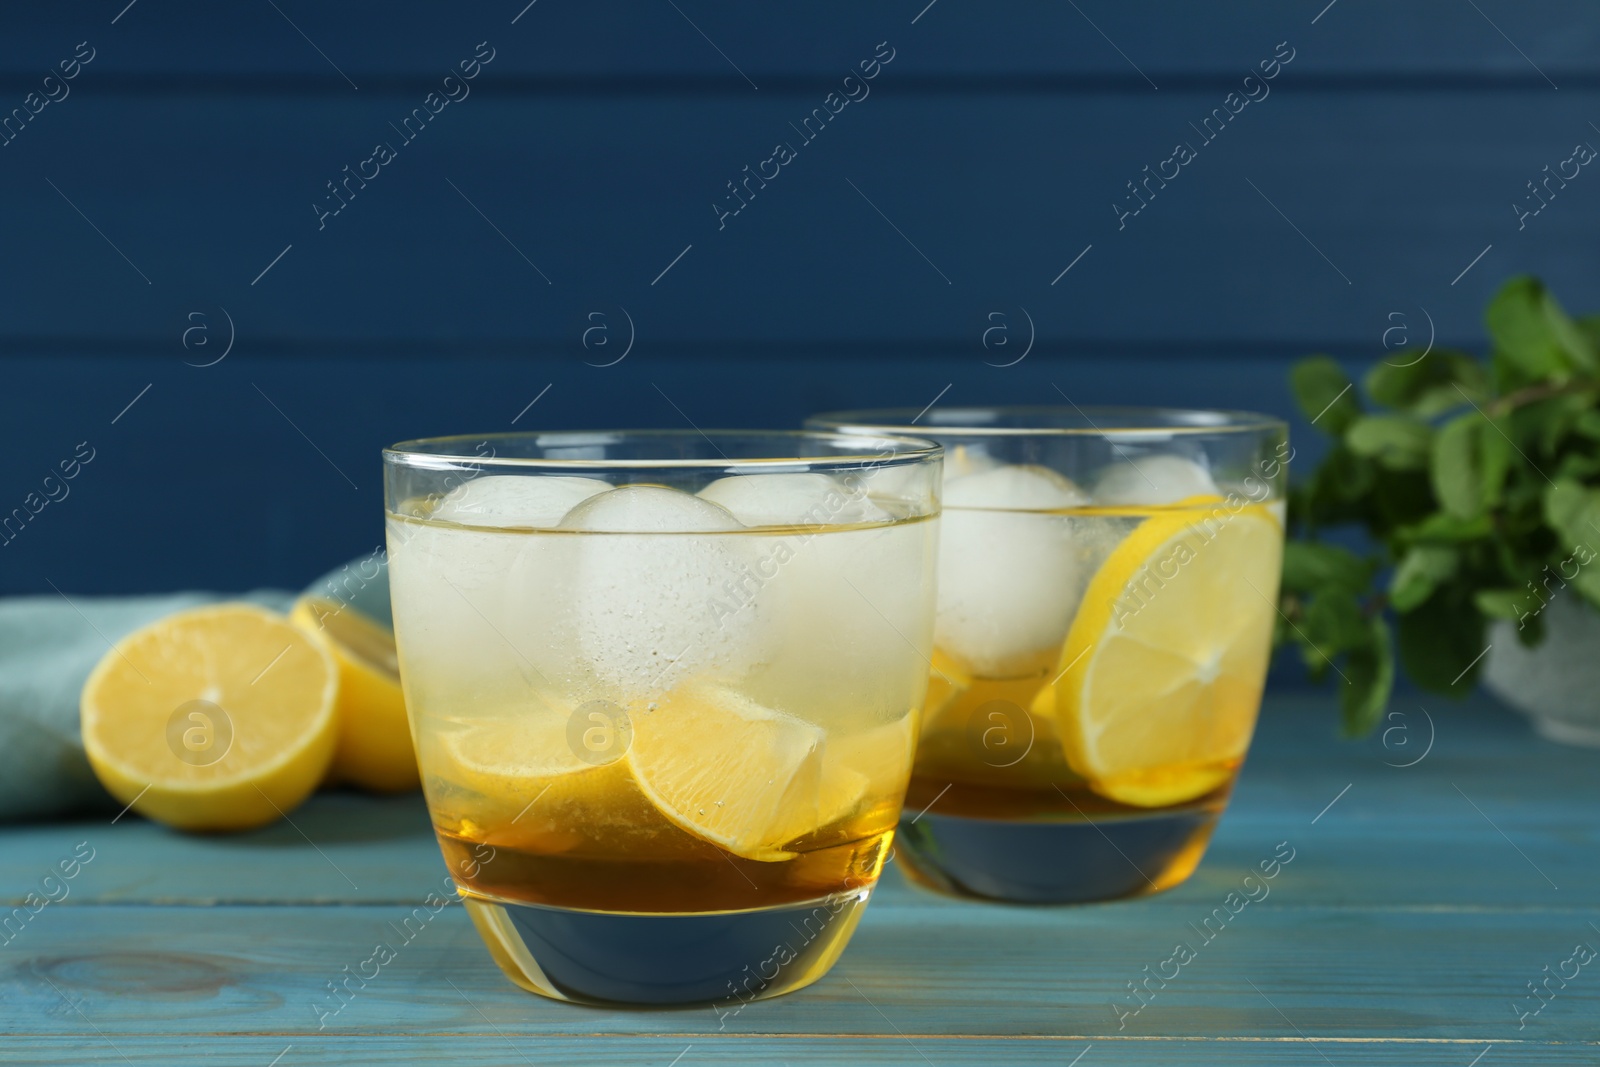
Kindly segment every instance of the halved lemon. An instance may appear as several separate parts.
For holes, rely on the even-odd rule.
[[[1283,539],[1283,529],[1265,505],[1226,509],[1218,497],[1184,500],[1184,507],[1146,518],[1108,557],[1090,583],[1064,645],[1056,683],[1033,703],[1037,713],[1055,713],[1068,764],[1097,792],[1121,803],[1154,808],[1200,797],[1228,780],[1244,757],[1256,719],[1270,651]]]
[[[250,604],[226,604],[189,610],[157,621],[119,640],[92,671],[81,694],[80,713],[85,752],[99,780],[114,797],[154,820],[189,830],[236,830],[272,822],[302,802],[324,777],[335,750],[337,670],[329,652],[285,618]]]
[[[336,706],[338,739],[330,774],[332,783],[349,783],[375,792],[402,792],[417,788],[420,778],[399,678],[396,648],[392,632],[347,605],[323,598],[302,596],[291,611],[290,620],[325,646],[338,668],[339,684]]]
[[[755,860],[783,860],[795,855],[782,846],[812,831],[849,805],[823,799],[825,735],[820,727],[762,705],[725,686],[691,682],[676,689],[652,708],[633,717],[633,741],[627,757],[641,789],[660,812],[682,829],[739,856]],[[830,789],[865,790],[865,775],[841,773],[829,776]]]

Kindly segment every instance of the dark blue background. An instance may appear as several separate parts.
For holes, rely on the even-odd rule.
[[[0,428],[0,513],[9,513],[85,440],[96,458],[0,552],[0,592],[99,593],[300,584],[381,541],[378,449],[399,438],[440,433],[595,426],[791,426],[816,409],[889,403],[1025,402],[1158,403],[1288,410],[1287,361],[1322,349],[1358,368],[1385,354],[1385,329],[1478,349],[1483,303],[1506,275],[1535,271],[1577,309],[1593,308],[1600,232],[1587,170],[1521,231],[1511,204],[1579,141],[1600,139],[1600,16],[1591,2],[1491,0],[993,3],[956,0],[764,5],[688,0],[552,0],[438,4],[98,0],[8,7],[0,16],[0,115],[15,107],[85,40],[96,58],[0,152]],[[353,167],[485,40],[494,61],[323,230],[312,207],[347,163]],[[723,230],[711,206],[746,164],[753,167],[885,40],[896,58]],[[1121,231],[1112,207],[1143,167],[1165,159],[1283,41],[1295,56],[1269,86]]]

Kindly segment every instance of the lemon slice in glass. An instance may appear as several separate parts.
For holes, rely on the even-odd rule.
[[[715,684],[689,683],[673,691],[653,707],[633,716],[633,738],[628,758],[640,788],[665,817],[684,830],[735,855],[752,860],[783,860],[795,855],[782,846],[817,829],[823,819],[848,806],[831,800],[822,812],[825,736],[822,728],[760,704],[731,689]],[[829,778],[847,789],[865,789],[865,775],[840,774]]]
[[[1265,505],[1228,509],[1219,498],[1192,498],[1173,510],[1146,518],[1107,558],[1090,583],[1063,648],[1057,681],[1034,707],[1054,711],[1068,764],[1102,796],[1131,805],[1154,808],[1194,799],[1227,782],[1242,762],[1255,724],[1270,651],[1283,539],[1282,527]]]

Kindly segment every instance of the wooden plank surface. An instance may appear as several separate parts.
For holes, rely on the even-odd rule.
[[[444,875],[418,802],[328,795],[293,813],[294,823],[234,838],[185,838],[131,818],[8,829],[0,838],[0,898],[16,903],[83,841],[95,850],[62,902],[44,907],[0,953],[0,1024],[7,1061],[266,1063],[288,1047],[282,1062],[656,1063],[695,1062],[1067,1063],[1090,1046],[1081,1063],[1467,1063],[1471,1061],[1590,1064],[1600,1055],[1600,978],[1583,971],[1521,1028],[1513,1004],[1580,942],[1600,946],[1600,782],[1593,753],[1536,741],[1520,719],[1484,700],[1429,708],[1433,728],[1416,702],[1397,701],[1389,735],[1356,745],[1334,742],[1328,698],[1273,696],[1234,802],[1199,873],[1182,887],[1146,900],[1071,908],[996,907],[949,900],[907,887],[892,864],[851,947],[834,972],[811,989],[723,1016],[711,1009],[627,1012],[561,1006],[513,989],[490,963],[459,906],[445,908],[340,1012],[317,1023],[326,985],[367,955]],[[1265,899],[1248,906],[1206,945],[1192,930],[1282,840],[1295,850]],[[1135,1016],[1126,986],[1171,954],[1177,940],[1199,946],[1197,956]]]

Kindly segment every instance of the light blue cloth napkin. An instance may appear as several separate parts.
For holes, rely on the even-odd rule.
[[[40,596],[0,599],[0,822],[55,817],[93,809],[118,807],[94,778],[85,756],[79,730],[79,694],[88,675],[113,642],[157,618],[195,606],[227,600],[247,600],[278,611],[288,611],[295,595],[285,591],[259,590],[240,596],[193,592],[151,596],[121,597]]]

